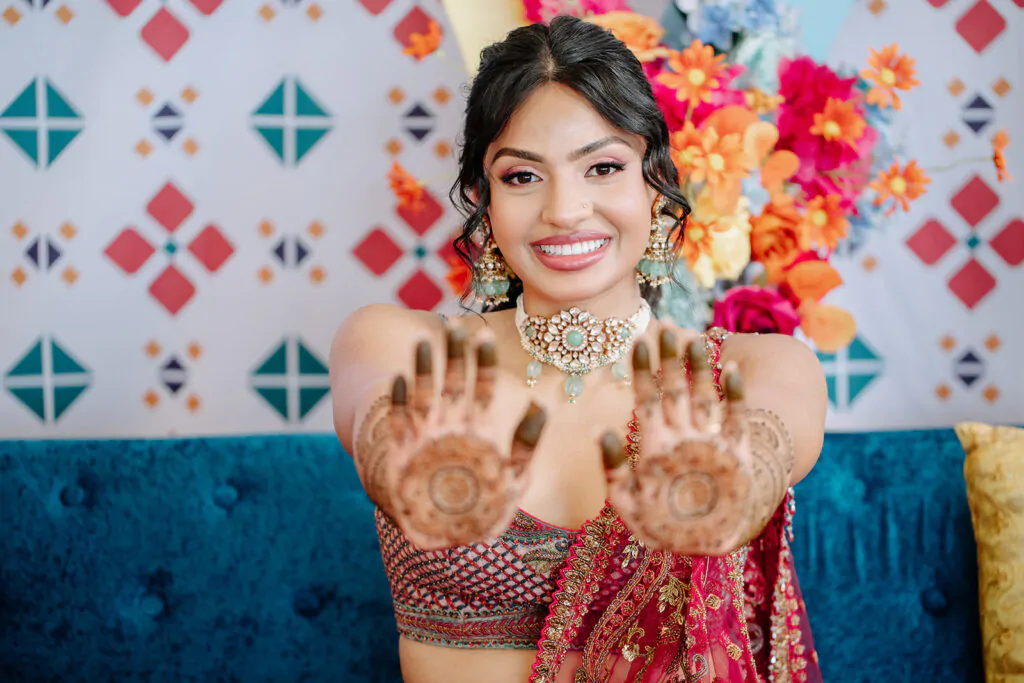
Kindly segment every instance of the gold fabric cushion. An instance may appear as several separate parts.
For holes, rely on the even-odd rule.
[[[969,504],[978,548],[980,610],[986,683],[1024,683],[1024,429],[969,422],[958,424],[955,429],[966,454],[964,470]]]

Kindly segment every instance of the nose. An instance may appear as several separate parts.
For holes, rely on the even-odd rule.
[[[567,181],[549,181],[549,193],[544,206],[541,217],[544,222],[556,228],[566,230],[574,228],[593,214],[593,205],[586,193],[582,191],[571,182]]]

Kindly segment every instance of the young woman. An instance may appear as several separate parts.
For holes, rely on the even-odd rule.
[[[817,681],[820,677],[789,549],[792,486],[811,470],[822,444],[827,389],[817,359],[804,344],[786,336],[699,334],[651,318],[688,211],[669,152],[667,129],[638,60],[608,32],[576,18],[520,28],[486,50],[469,95],[459,176],[452,193],[468,217],[456,246],[474,265],[474,288],[485,300],[485,314],[449,318],[382,305],[363,307],[342,324],[330,354],[336,430],[377,510],[378,530],[395,606],[403,674],[408,683],[599,681]]]

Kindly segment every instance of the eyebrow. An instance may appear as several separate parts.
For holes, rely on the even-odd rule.
[[[625,139],[617,135],[611,135],[588,144],[569,153],[567,157],[569,161],[576,161],[606,146],[617,143],[630,146]],[[537,163],[545,163],[544,158],[538,154],[525,150],[507,147],[503,147],[497,151],[491,161],[491,165],[504,156],[510,156]]]

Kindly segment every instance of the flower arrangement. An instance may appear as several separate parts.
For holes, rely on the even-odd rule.
[[[830,352],[846,346],[856,334],[851,314],[822,300],[844,281],[829,261],[841,244],[854,241],[886,216],[904,210],[927,190],[930,178],[914,159],[904,160],[889,129],[901,108],[900,93],[916,87],[915,62],[894,44],[872,52],[860,73],[845,73],[798,54],[794,14],[782,0],[677,0],[662,22],[630,11],[625,0],[522,0],[528,22],[548,21],[557,14],[573,14],[606,28],[629,47],[643,65],[670,131],[671,149],[692,214],[685,229],[674,277],[683,287],[668,287],[658,313],[688,327],[701,329],[711,324],[740,332],[803,333],[819,350]],[[1003,153],[1009,138],[1001,131],[993,140],[993,157],[1000,179],[1009,178]],[[470,275],[454,260],[448,282],[461,294]]]

